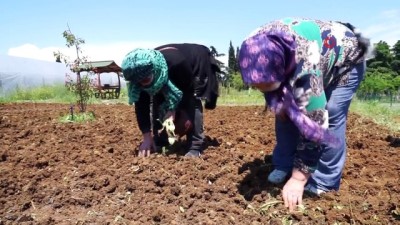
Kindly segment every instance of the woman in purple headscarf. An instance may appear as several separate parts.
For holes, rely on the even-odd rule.
[[[302,204],[302,197],[304,190],[318,195],[327,191],[339,189],[341,175],[344,166],[346,153],[345,142],[345,132],[348,109],[352,98],[364,76],[365,70],[365,61],[364,57],[368,50],[369,41],[360,34],[351,24],[338,22],[290,18],[285,18],[265,25],[255,31],[246,38],[242,44],[239,54],[239,61],[243,82],[264,92],[269,108],[277,115],[275,127],[277,143],[273,152],[273,162],[275,169],[269,174],[268,179],[271,183],[282,183],[290,176],[282,190],[282,195],[286,206],[292,211],[297,204]]]

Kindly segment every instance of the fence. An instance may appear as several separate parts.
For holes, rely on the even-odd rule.
[[[391,93],[387,94],[377,93],[357,93],[357,99],[363,101],[377,101],[380,103],[390,104],[388,105],[391,106],[392,106],[396,104],[400,104],[400,93]]]

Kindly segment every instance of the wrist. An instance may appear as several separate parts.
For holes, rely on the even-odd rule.
[[[147,139],[152,137],[152,136],[151,132],[147,132],[142,134],[144,139]]]
[[[311,175],[310,173],[306,173],[302,171],[295,168],[292,171],[292,173],[291,178],[298,181],[305,182],[308,180]]]

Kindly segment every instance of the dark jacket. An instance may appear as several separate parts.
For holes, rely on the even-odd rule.
[[[218,82],[216,73],[221,71],[220,70],[210,51],[206,46],[195,44],[184,43],[182,44],[171,44],[160,46],[154,49],[161,52],[165,58],[168,66],[168,78],[175,86],[183,92],[183,96],[180,105],[181,108],[190,107],[190,104],[186,104],[188,99],[194,97],[199,97],[205,99],[205,108],[210,109],[215,109],[218,96]],[[135,110],[140,130],[144,133],[150,131],[150,96],[145,92],[141,92],[139,100],[135,104]],[[162,101],[162,94],[159,93],[153,97],[158,101]]]

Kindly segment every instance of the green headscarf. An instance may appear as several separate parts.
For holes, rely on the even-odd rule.
[[[123,60],[121,66],[125,80],[127,81],[129,104],[133,104],[139,100],[140,92],[144,91],[152,96],[161,91],[162,91],[166,101],[160,106],[162,111],[175,110],[182,97],[182,93],[168,78],[168,67],[164,56],[157,50],[138,48],[127,54]],[[139,84],[140,80],[153,75],[153,81],[147,86],[143,86]]]

